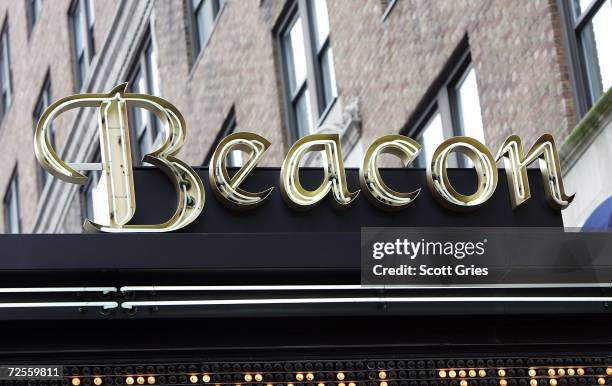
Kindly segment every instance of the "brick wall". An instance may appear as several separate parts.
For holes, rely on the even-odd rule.
[[[12,102],[0,126],[0,198],[4,197],[8,183],[14,168],[18,170],[22,221],[22,229],[27,232],[31,229],[35,219],[41,187],[38,178],[38,165],[33,153],[33,135],[34,131],[33,112],[48,71],[50,75],[53,99],[75,92],[72,63],[72,49],[67,17],[70,4],[70,0],[43,1],[43,9],[37,22],[29,33],[26,10],[26,1],[1,0],[0,5],[0,18],[8,21],[10,46],[13,94]],[[112,19],[115,1],[96,2],[95,12],[96,24],[94,35],[96,48],[101,46]],[[68,126],[73,115],[69,114],[57,120],[57,142],[60,153],[66,137],[69,133]],[[4,228],[4,221],[0,221],[0,227]]]
[[[362,117],[366,144],[379,134],[397,132],[403,127],[432,82],[438,77],[453,51],[467,33],[472,59],[476,70],[486,142],[495,149],[509,133],[520,133],[530,144],[540,133],[549,132],[562,139],[574,125],[574,115],[564,54],[560,36],[558,16],[554,0],[486,1],[427,1],[399,0],[384,22],[380,20],[384,11],[380,2],[372,1],[361,7],[356,7],[350,2],[329,0],[329,7],[332,38],[340,94],[358,95],[362,100]]]
[[[476,72],[487,142],[493,150],[510,133],[522,134],[528,146],[540,133],[551,132],[561,141],[575,124],[566,60],[561,41],[559,17],[554,0],[458,0],[454,1],[398,0],[383,21],[386,2],[380,0],[356,1],[328,0],[333,51],[340,99],[359,97],[364,146],[378,135],[399,132],[413,114],[428,88],[440,74],[459,43],[467,36]],[[174,103],[185,116],[190,131],[180,157],[192,165],[201,164],[230,109],[234,105],[239,130],[258,132],[274,142],[262,165],[279,165],[287,148],[286,124],[284,117],[278,55],[273,29],[285,5],[285,0],[226,0],[213,34],[199,56],[192,59],[185,6],[182,1],[157,0],[152,7],[142,7],[142,14],[131,15],[130,23],[149,23],[158,49],[162,96]],[[44,1],[40,20],[28,38],[24,1],[1,0],[0,16],[8,14],[12,58],[14,101],[0,129],[0,194],[4,193],[14,166],[18,164],[24,231],[30,231],[36,220],[39,196],[37,167],[32,148],[32,113],[46,73],[50,69],[54,99],[72,93],[74,88],[70,38],[67,16],[70,0]],[[95,45],[98,52],[106,44],[109,28],[125,28],[117,23],[117,1],[95,0]],[[72,190],[70,210],[58,210],[58,216],[65,216],[61,232],[80,231],[80,213],[78,196]],[[59,120],[59,149],[77,127],[74,113]],[[132,60],[133,50],[106,53],[122,70]],[[138,43],[139,36],[124,35],[124,39]]]

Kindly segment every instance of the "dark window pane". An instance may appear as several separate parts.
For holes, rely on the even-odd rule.
[[[215,21],[222,4],[219,0],[199,0],[201,1],[193,0],[193,9],[196,26],[195,25],[197,43],[196,46],[198,50],[201,50],[211,35]]]
[[[83,84],[85,80],[85,76],[87,72],[87,65],[83,56],[82,56],[78,58],[78,63],[77,61],[78,67],[78,75],[79,85],[83,85]]]
[[[18,179],[16,174],[10,181],[4,200],[5,229],[5,233],[20,233],[21,229],[20,206]]]
[[[591,102],[595,102],[600,96],[612,86],[612,46],[611,42],[612,32],[612,7],[609,3],[605,3],[598,11],[591,21],[585,27],[580,34],[585,60],[587,75],[589,82],[589,89],[591,96]]]
[[[51,84],[48,78],[45,82],[40,94],[33,113],[33,128],[35,129],[37,124],[45,110],[47,109],[51,102]],[[39,177],[40,183],[40,188],[44,187],[49,176],[47,172],[43,168],[38,168]],[[48,137],[49,141],[52,147],[55,148],[55,125],[52,123],[50,127],[49,126]]]
[[[331,102],[337,95],[337,91],[333,56],[329,41],[330,28],[326,0],[310,0],[303,2],[299,1],[295,8],[297,13],[290,15],[287,24],[279,37],[283,52],[283,59],[284,69],[287,81],[286,89],[287,108],[293,112],[290,116],[290,128],[295,136],[300,137],[312,132],[322,114],[327,110]]]
[[[159,72],[157,62],[157,53],[153,44],[149,43],[145,50],[145,58],[147,69],[147,82],[149,86],[148,93],[154,95],[159,95]]]
[[[295,113],[298,129],[298,133],[300,137],[307,135],[311,133],[312,127],[311,109],[310,100],[308,96],[308,90],[309,89],[305,88],[298,97],[295,103]]]
[[[110,224],[109,214],[106,181],[100,170],[90,171],[88,182],[83,193],[84,207],[84,214],[87,219],[99,224]],[[99,158],[96,162],[100,162]]]
[[[471,65],[464,76],[455,88],[457,106],[455,107],[458,114],[460,127],[457,131],[462,134],[476,139],[483,143],[485,142],[482,120],[475,70]]]
[[[8,94],[5,92],[3,92],[2,95],[2,109],[3,113],[7,111],[9,105],[9,101]]]
[[[2,94],[0,117],[2,119],[10,104],[11,98],[11,80],[9,48],[8,29],[4,28],[0,37],[0,91]]]
[[[149,37],[145,43],[143,44],[129,78],[129,82],[132,92],[146,94],[159,95],[159,74],[157,64],[157,53]],[[132,108],[130,111],[130,126],[133,138],[135,154],[134,159],[137,164],[141,161],[143,156],[151,152],[159,133],[158,122],[154,115],[151,111],[141,108]]]
[[[238,167],[243,165],[243,152],[238,150],[232,150],[227,156],[226,165],[230,167]],[[235,116],[230,123],[228,129],[227,127],[225,136],[226,136],[232,133],[236,132],[237,126]]]
[[[290,89],[291,93],[295,93],[298,88],[306,81],[307,68],[306,63],[306,53],[304,43],[304,38],[301,19],[298,16],[294,21],[284,38],[285,51],[290,85]]]
[[[89,28],[90,33],[92,32],[94,21],[94,7],[93,0],[85,0],[86,14],[87,27]],[[94,35],[89,35],[92,36]]]
[[[81,7],[80,1],[77,1],[74,9],[72,17],[74,32],[74,38],[75,50],[78,56],[80,56],[84,50],[84,42],[85,38],[83,34],[85,27],[83,24],[82,8]]]
[[[574,20],[578,20],[582,14],[584,12],[588,9],[589,5],[595,0],[570,0],[572,3],[572,11],[574,19]]]
[[[40,15],[42,8],[42,0],[30,0],[30,9],[31,25],[34,25],[38,19]]]
[[[142,134],[138,136],[138,142],[139,150],[141,157],[142,157],[149,152],[150,152],[152,145],[150,138],[146,130],[146,127],[143,127],[143,131],[144,130]]]
[[[441,117],[438,111],[434,113],[434,114],[425,125],[417,138],[417,142],[421,143],[422,149],[414,164],[420,167],[425,168],[431,159],[435,150],[444,140],[444,132]]]
[[[314,26],[315,28],[314,35],[316,47],[317,53],[325,42],[329,35],[330,28],[326,0],[309,0],[312,1]]]
[[[82,88],[84,82],[87,76],[89,68],[89,64],[93,56],[93,7],[89,0],[76,0],[70,16],[71,20],[76,69],[76,79],[78,88]]]
[[[337,96],[335,73],[333,58],[333,56],[331,48],[326,48],[323,52],[321,56],[321,68],[323,87],[323,92],[324,96],[323,107],[327,108],[332,100]]]

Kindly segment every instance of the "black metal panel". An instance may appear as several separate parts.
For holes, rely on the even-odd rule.
[[[46,322],[35,321],[16,323],[2,322],[4,334],[0,350],[0,363],[23,361],[73,365],[97,363],[112,366],[123,362],[148,361],[171,362],[180,358],[188,363],[204,360],[217,361],[261,360],[274,362],[284,360],[328,360],[334,357],[340,359],[405,355],[418,360],[433,356],[450,358],[524,355],[531,356],[567,356],[578,358],[595,353],[610,355],[612,348],[608,316],[590,316],[588,320],[581,316],[479,316],[426,317],[302,317],[147,320],[113,320]],[[539,365],[554,365],[544,362]]]
[[[505,173],[500,169],[498,188],[492,198],[480,209],[470,213],[457,213],[443,207],[434,200],[426,185],[426,172],[421,169],[385,169],[381,172],[387,184],[399,191],[411,191],[421,188],[421,193],[412,206],[399,212],[385,212],[368,203],[364,195],[360,195],[351,207],[344,210],[335,210],[328,200],[305,212],[291,210],[282,199],[278,183],[280,172],[278,168],[260,168],[253,172],[243,185],[246,190],[257,191],[273,186],[274,190],[266,202],[259,208],[244,212],[230,210],[221,205],[208,188],[208,168],[197,169],[207,188],[205,209],[199,219],[183,233],[271,233],[275,232],[316,234],[332,232],[336,233],[359,232],[362,227],[409,227],[413,226],[458,227],[501,227],[526,226],[558,227],[563,225],[560,212],[552,210],[546,203],[539,170],[529,170],[532,198],[520,209],[512,212]],[[133,223],[153,223],[165,221],[175,209],[175,196],[171,185],[164,175],[156,169],[141,168],[134,171],[136,188],[137,210]],[[467,194],[476,190],[477,182],[476,174],[470,169],[456,169],[449,172],[451,180],[457,190]],[[304,168],[301,174],[303,186],[315,188],[321,183],[322,171],[316,168]],[[359,190],[358,169],[347,169],[348,188],[352,191]]]
[[[367,226],[524,226],[557,227],[562,225],[560,213],[549,208],[544,198],[539,171],[530,171],[533,197],[525,206],[515,211],[511,210],[505,176],[501,170],[498,189],[490,201],[480,209],[471,213],[455,213],[436,203],[426,186],[425,171],[416,169],[394,169],[382,170],[387,183],[397,189],[406,191],[422,188],[421,194],[414,205],[400,212],[389,213],[377,209],[362,196],[348,209],[338,212],[327,201],[307,212],[294,212],[283,202],[278,189],[279,168],[263,168],[255,171],[244,184],[247,189],[259,190],[275,185],[275,191],[264,205],[250,212],[235,212],[223,207],[207,187],[207,200],[203,214],[192,226],[182,232],[163,234],[75,234],[1,235],[0,279],[3,287],[87,286],[119,287],[133,285],[197,285],[360,284],[360,227]],[[92,307],[44,308],[9,308],[0,310],[0,319],[51,319],[74,318],[83,319],[215,317],[258,315],[276,316],[345,315],[462,314],[465,308],[461,303],[441,305],[426,304],[389,304],[374,302],[362,304],[314,304],[274,306],[266,305],[230,307],[222,306],[162,306],[128,309],[100,310]],[[170,300],[270,296],[311,296],[299,293],[281,294],[216,293],[212,295],[198,292],[123,293],[119,291],[105,295],[98,292],[80,292],[62,294],[0,294],[0,302],[25,301],[117,302]],[[141,224],[163,222],[173,213],[176,199],[170,181],[156,168],[136,168],[137,213],[134,222]],[[575,303],[570,307],[563,304],[471,304],[471,313],[520,313],[523,309],[532,312],[593,313],[606,312],[597,301],[581,304]],[[451,177],[457,189],[466,193],[475,188],[476,178],[472,170],[451,170]],[[471,296],[482,294],[482,290],[411,291],[408,296]],[[488,294],[523,296],[536,293],[544,295],[568,295],[568,291],[497,290]],[[304,169],[302,180],[305,186],[316,186],[321,176],[319,169]],[[358,170],[350,169],[347,173],[350,190],[358,190]],[[357,296],[374,297],[393,294],[389,291],[363,290]],[[354,294],[329,290],[316,296],[351,296]],[[582,290],[582,295],[599,296],[606,293],[601,289]],[[199,172],[206,183],[208,169],[200,168]]]
[[[524,206],[515,211],[511,209],[504,172],[500,171],[499,185],[491,200],[478,210],[470,213],[457,213],[444,208],[436,202],[426,187],[425,171],[416,169],[384,169],[383,174],[388,184],[399,190],[409,191],[421,188],[421,194],[411,207],[399,212],[385,212],[374,207],[361,195],[349,209],[336,211],[328,201],[306,212],[293,211],[283,202],[278,189],[279,168],[256,170],[244,185],[246,189],[259,190],[275,185],[275,190],[265,204],[254,210],[246,212],[232,211],[222,206],[207,187],[205,210],[192,226],[180,232],[163,234],[65,234],[43,235],[0,235],[2,250],[0,270],[97,270],[138,269],[142,270],[165,269],[231,269],[235,270],[268,269],[359,269],[360,228],[368,226],[395,227],[425,226],[486,227],[561,227],[562,223],[560,212],[550,209],[545,200],[539,171],[529,170],[533,196]],[[135,172],[137,210],[133,223],[146,224],[163,222],[173,213],[176,199],[170,183],[161,172],[153,168],[137,168]],[[452,170],[451,175],[457,190],[467,192],[474,189],[476,182],[475,172],[468,170]],[[303,184],[314,186],[319,183],[321,171],[317,169],[306,169],[303,173]],[[346,170],[351,190],[358,190],[358,170]],[[199,174],[207,183],[207,169],[200,168]]]

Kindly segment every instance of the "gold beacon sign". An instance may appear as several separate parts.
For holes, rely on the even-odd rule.
[[[38,122],[35,134],[35,152],[40,165],[53,175],[69,183],[84,184],[88,179],[58,157],[48,138],[49,128],[54,119],[65,111],[82,107],[97,107],[102,169],[105,176],[109,224],[99,224],[87,219],[84,224],[85,230],[105,232],[166,232],[180,229],[195,221],[204,208],[205,194],[203,182],[194,170],[175,156],[185,141],[186,131],[185,120],[175,106],[160,97],[126,92],[127,83],[118,86],[107,94],[88,93],[65,97],[50,105]],[[476,210],[489,200],[496,190],[498,179],[497,161],[502,161],[505,167],[512,209],[517,209],[531,197],[527,169],[529,165],[538,161],[547,201],[554,210],[567,208],[574,196],[565,194],[557,149],[551,135],[543,134],[525,155],[520,138],[515,135],[508,136],[494,157],[486,146],[474,138],[458,136],[447,139],[439,145],[428,162],[426,177],[429,190],[439,203],[449,209],[462,212]],[[380,136],[366,150],[359,172],[360,190],[351,192],[348,188],[339,136],[335,134],[312,134],[299,139],[289,149],[281,168],[279,184],[282,197],[290,207],[299,210],[308,210],[327,198],[339,209],[348,208],[362,190],[369,201],[378,208],[391,211],[402,210],[411,205],[420,194],[421,188],[408,192],[398,192],[386,185],[379,171],[379,156],[386,153],[396,156],[407,166],[413,162],[421,151],[421,145],[412,139],[399,134]],[[127,110],[130,106],[150,110],[160,120],[164,141],[158,148],[144,156],[142,160],[160,168],[174,184],[178,200],[175,213],[164,223],[149,225],[129,224],[136,211],[128,118]],[[239,187],[255,168],[271,144],[268,140],[254,133],[241,132],[232,134],[221,140],[213,154],[209,169],[209,180],[212,192],[223,204],[232,209],[246,210],[258,207],[270,196],[273,186],[259,192],[250,192]],[[453,152],[462,153],[471,160],[478,178],[477,190],[468,196],[458,192],[453,188],[447,172],[448,157]],[[300,169],[301,161],[308,152],[320,152],[325,176],[320,186],[313,190],[306,189],[300,182]],[[233,176],[227,172],[226,157],[233,150],[246,152],[245,162]]]

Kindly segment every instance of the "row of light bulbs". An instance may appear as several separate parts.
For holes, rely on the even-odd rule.
[[[483,368],[477,371],[475,369],[465,370],[448,370],[441,369],[438,374],[440,378],[454,378],[458,377],[463,378],[467,377],[474,378],[477,376],[486,377],[487,373]],[[576,375],[581,376],[585,375],[585,370],[582,368],[575,369],[571,368],[566,369],[560,368],[559,369],[549,368],[547,372],[548,376],[553,377],[572,376]],[[530,386],[538,386],[538,380],[532,377],[537,377],[537,370],[531,367],[528,371],[528,375],[533,378],[530,380]],[[499,377],[505,377],[507,372],[503,369],[499,369],[497,373]],[[599,385],[606,385],[606,379],[600,376],[597,380]],[[551,378],[548,383],[552,386],[556,386],[558,381],[554,378]],[[499,384],[502,386],[507,386],[507,381],[504,379],[500,379]],[[612,368],[608,367],[606,371],[607,376],[612,376]],[[465,379],[460,381],[460,386],[468,386],[468,383]]]
[[[135,377],[129,376],[125,378],[125,383],[128,385],[145,385],[145,383],[149,385],[154,385],[157,379],[153,376],[146,377],[142,376]],[[305,374],[301,373],[296,373],[295,379],[300,382],[305,380],[312,381],[316,378],[313,373],[309,372]],[[260,382],[263,380],[263,376],[258,373],[254,375],[248,374],[244,374],[244,381],[248,383],[253,381]],[[200,379],[197,375],[191,375],[189,379],[190,383],[194,384],[198,383]],[[103,382],[102,377],[95,377],[93,381],[94,385],[101,386]],[[71,382],[73,386],[80,386],[81,382],[79,377],[74,377]],[[345,380],[346,375],[342,372],[338,372],[335,377],[340,381],[341,381]],[[212,380],[209,374],[204,374],[202,377],[202,382],[208,383]],[[387,375],[385,371],[380,371],[378,375],[380,379],[386,379]],[[356,386],[356,382],[349,382],[348,386],[352,386]],[[337,386],[347,386],[346,383],[340,382]],[[387,382],[383,381],[379,386],[387,386]],[[325,386],[325,383],[318,383],[318,386]],[[287,386],[295,386],[291,383],[288,383]],[[273,384],[271,383],[266,386],[273,386]]]
[[[148,377],[140,376],[136,377],[128,376],[125,380],[126,385],[135,385],[133,384],[141,385],[145,385],[145,383],[149,385],[154,385],[156,382],[156,378],[153,376],[146,376]],[[99,386],[103,385],[103,381],[102,377],[94,377],[93,381],[94,385]],[[72,386],[80,386],[81,382],[80,378],[74,377],[71,381]]]
[[[602,377],[598,377],[597,381],[599,385],[606,385],[606,380]],[[539,384],[538,380],[536,379],[531,379],[530,382],[530,386],[538,386]],[[557,380],[553,378],[552,377],[549,381],[550,386],[557,386]],[[499,386],[507,386],[508,384],[507,380],[503,379],[502,378],[499,382]],[[459,385],[462,386],[468,386],[468,381],[464,379],[460,381]],[[381,382],[381,386],[382,384],[384,382]]]
[[[485,369],[453,370],[440,369],[438,373],[440,378],[465,378],[486,377],[487,373]],[[572,376],[576,375],[581,376],[585,375],[585,370],[582,368],[575,369],[571,368],[566,369],[562,368],[557,369],[549,368],[547,372],[548,376],[553,377]],[[126,385],[154,385],[157,379],[153,376],[139,376],[137,377],[129,376],[125,378]],[[306,373],[297,373],[295,376],[296,381],[300,382],[305,381],[312,381],[316,378],[312,372]],[[262,374],[257,373],[253,375],[246,373],[243,380],[248,383],[253,381],[257,382],[261,382],[263,378]],[[356,382],[349,382],[348,385],[343,382],[346,376],[343,372],[339,372],[335,375],[339,382],[337,386],[356,386]],[[530,386],[538,386],[538,381],[532,378],[538,375],[536,369],[530,368],[527,373],[532,379],[530,381]],[[388,374],[384,371],[380,371],[377,376],[381,381],[379,386],[388,386],[386,380]],[[195,384],[199,382],[200,378],[194,374],[189,377],[190,383]],[[201,380],[205,383],[211,383],[211,376],[208,374],[203,374]],[[99,386],[103,385],[103,380],[100,376],[93,379],[94,385]],[[81,382],[79,377],[74,377],[71,382],[73,386],[80,386]],[[506,376],[506,371],[500,368],[497,372],[498,376],[502,378]],[[606,379],[600,376],[597,381],[599,385],[606,385]],[[556,386],[557,382],[555,378],[551,378],[549,382],[551,386]],[[507,386],[507,382],[504,378],[499,380],[500,386]],[[464,379],[460,381],[460,386],[468,386],[468,381]],[[607,376],[612,376],[612,368],[608,367],[606,371]],[[321,382],[316,386],[325,386],[325,383]],[[286,386],[295,386],[291,382]],[[270,383],[265,386],[274,386]]]
[[[575,369],[571,368],[564,369],[564,368],[555,369],[550,367],[547,372],[548,376],[553,377],[561,377],[566,375],[568,376],[572,376],[576,375],[581,376],[585,375],[585,371],[583,368],[579,368]],[[606,379],[600,375],[597,379],[598,385],[606,385]],[[536,369],[530,369],[528,373],[532,378],[537,375]],[[548,381],[551,386],[556,386],[558,381],[554,378],[552,378]],[[539,382],[535,379],[530,379],[530,386],[537,386]],[[612,376],[612,368],[608,367],[606,370],[606,375]]]
[[[477,375],[484,378],[487,374],[483,368],[477,371],[473,368],[468,371],[462,370],[445,370],[443,369],[439,371],[439,377],[444,378],[448,377],[453,378],[458,376],[462,378],[468,376],[473,378]],[[560,368],[559,369],[549,368],[547,372],[548,376],[575,376],[573,375],[583,376],[585,372],[584,368],[579,368],[575,369],[571,368],[566,369]],[[537,375],[537,370],[531,367],[528,372],[529,376],[533,377]],[[503,369],[499,369],[497,374],[501,377],[505,377],[507,372]],[[608,367],[606,370],[606,374],[612,377],[612,367]],[[380,378],[384,380],[384,377]]]
[[[149,385],[153,385],[157,382],[154,376],[143,377],[143,376],[136,377],[128,376],[125,380],[126,385],[134,385],[135,383],[139,385],[144,385],[145,383]],[[94,377],[93,383],[97,386],[101,386],[104,380],[100,377]],[[74,377],[70,383],[74,386],[80,386],[81,382],[80,378]],[[189,379],[192,384],[198,383],[199,379],[197,375],[191,375]],[[356,382],[350,382],[347,384],[343,382],[339,382],[336,386],[356,386]],[[248,374],[244,376],[246,382],[251,382],[253,379]],[[254,378],[257,382],[261,381],[262,379],[260,374],[256,374]],[[206,375],[201,379],[205,382],[210,382],[210,377]],[[388,386],[386,381],[380,382],[380,386]],[[321,382],[316,386],[326,386],[326,383]],[[265,386],[274,386],[274,383],[269,383]],[[294,383],[288,383],[287,386],[294,386]],[[234,386],[241,386],[239,383]],[[214,386],[222,386],[217,384]]]

